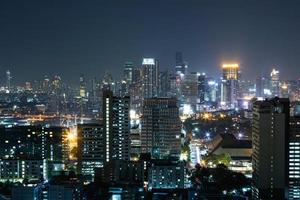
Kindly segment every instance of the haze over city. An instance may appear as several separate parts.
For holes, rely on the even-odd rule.
[[[300,37],[299,33],[300,1],[292,0],[287,3],[283,1],[232,0],[222,1],[185,1],[181,0],[151,1],[91,1],[87,2],[79,1],[0,1],[0,72],[3,80],[6,70],[10,70],[13,74],[16,83],[21,83],[46,75],[60,75],[66,81],[70,83],[77,83],[78,76],[82,73],[91,78],[95,76],[102,77],[107,69],[118,78],[125,61],[133,61],[136,66],[141,66],[142,57],[154,57],[160,60],[160,65],[162,69],[172,68],[175,64],[174,59],[176,50],[183,52],[184,60],[188,62],[190,71],[201,71],[213,76],[218,76],[220,72],[220,67],[223,62],[232,61],[240,63],[242,72],[247,75],[247,79],[253,79],[260,75],[267,74],[274,66],[280,70],[282,79],[300,78],[298,70],[300,61],[299,54]]]

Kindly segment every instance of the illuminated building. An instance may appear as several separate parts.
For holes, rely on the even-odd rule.
[[[205,93],[205,101],[207,102],[216,103],[219,97],[218,92],[218,87],[219,85],[217,81],[212,78],[207,78],[207,91]]]
[[[175,59],[176,62],[175,69],[176,74],[183,74],[183,75],[187,74],[187,70],[188,66],[187,65],[183,60],[182,52],[176,52]]]
[[[279,78],[279,71],[275,69],[273,69],[270,74],[271,88],[271,92],[273,97],[276,96],[277,96],[279,97],[280,93],[279,95],[280,90],[280,86],[279,83],[280,85]]]
[[[7,78],[6,82],[7,80],[6,86],[7,92],[10,93],[11,91],[11,81],[12,77],[10,72],[8,69],[6,72],[6,80]]]
[[[87,180],[92,181],[95,175],[95,169],[103,167],[105,160],[105,150],[106,146],[103,128],[103,126],[98,124],[81,124],[77,126],[77,163],[78,161],[77,168],[77,172],[82,175],[86,176]]]
[[[252,158],[253,176],[253,185],[252,192],[253,199],[285,199],[285,191],[288,185],[287,179],[288,177],[288,148],[289,126],[289,115],[290,117],[289,99],[279,98],[276,98],[268,100],[254,102],[253,115],[252,142],[253,152]]]
[[[256,97],[270,97],[272,96],[270,88],[270,79],[267,77],[261,76],[256,79],[256,86],[255,84],[256,92]]]
[[[149,168],[148,175],[148,188],[150,191],[154,189],[167,189],[184,188],[185,176],[185,166],[184,162],[173,161],[169,160],[153,160]]]
[[[221,103],[230,107],[235,107],[237,103],[237,100],[239,96],[239,80],[240,78],[239,65],[235,63],[230,63],[232,64],[223,64],[222,67],[223,73],[221,85]]]
[[[86,97],[86,84],[84,76],[85,75],[81,75],[80,78],[80,83],[79,94],[81,98],[82,96],[82,98]]]
[[[153,157],[157,158],[167,156],[173,154],[178,156],[180,153],[180,140],[181,126],[181,122],[179,118],[179,113],[177,105],[177,100],[173,98],[154,98],[150,99],[145,99],[143,104],[142,111],[141,123],[142,127],[141,138],[141,143],[142,153],[151,153]]]
[[[132,83],[133,79],[133,73],[134,67],[132,62],[126,62],[124,66],[123,76],[123,80],[127,82],[126,83],[130,85]]]
[[[110,91],[103,91],[103,114],[104,124],[103,122],[104,128],[105,148],[105,161],[108,162],[111,160],[129,160],[130,156],[130,121],[129,117],[130,101],[130,97],[117,97],[112,95],[114,94]]]
[[[144,58],[142,64],[142,80],[143,96],[145,99],[148,98],[156,97],[158,96],[159,80],[159,69],[158,62],[156,59],[152,58]]]
[[[201,73],[196,74],[198,75],[198,85],[197,83],[198,89],[198,103],[200,104],[204,104],[205,102],[205,98],[207,91],[207,78],[205,73],[199,74]]]
[[[187,74],[182,77],[181,88],[181,100],[180,104],[186,104],[191,105],[191,106],[194,112],[196,109],[196,108],[198,97],[198,89],[199,91],[198,84],[198,74],[196,73],[190,73],[192,74]]]
[[[3,182],[7,180],[14,181],[12,182],[21,181],[25,179],[25,178],[29,180],[36,180],[34,181],[40,180],[43,176],[43,160],[39,159],[0,159],[0,172],[1,170],[0,177],[1,181]]]
[[[300,197],[300,115],[295,113],[295,117],[291,117],[290,125],[289,144],[289,159],[288,166],[289,172],[288,176],[289,192],[289,198],[287,199],[299,199]],[[300,105],[295,105],[299,107],[300,107]]]

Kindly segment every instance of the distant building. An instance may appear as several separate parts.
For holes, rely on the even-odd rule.
[[[235,63],[231,63],[233,64],[223,64],[222,67],[223,74],[222,78],[221,87],[221,105],[225,105],[229,107],[235,107],[237,103],[237,100],[239,96],[239,80],[240,78],[239,65]]]
[[[252,160],[253,166],[253,199],[286,199],[286,189],[288,186],[288,140],[290,127],[289,126],[290,115],[289,100],[290,99],[278,98],[268,100],[255,102],[253,109],[253,126],[252,130],[253,152]]]
[[[142,153],[150,153],[157,158],[166,156],[172,154],[179,155],[180,151],[180,144],[181,122],[179,118],[179,113],[176,99],[172,98],[153,98],[151,99],[145,99],[143,104],[142,111],[142,120],[141,118],[142,131],[141,133]]]
[[[196,73],[190,73],[192,74],[187,74],[183,76],[182,75],[181,90],[181,100],[182,100],[181,104],[186,104],[190,105],[193,109],[195,111],[197,103],[198,97],[199,88],[198,87],[198,74]]]
[[[84,75],[81,75],[80,78],[80,83],[79,96],[83,98],[86,97],[86,83]]]
[[[158,96],[159,82],[159,69],[158,60],[157,60],[153,58],[144,58],[142,64],[142,80],[143,96],[146,100],[146,98],[151,98],[156,97]]]
[[[271,88],[271,92],[273,97],[277,96],[278,98],[280,95],[280,79],[279,81],[280,76],[279,71],[275,69],[272,69],[271,73],[270,74]]]
[[[187,74],[187,70],[188,66],[186,63],[185,61],[184,63],[183,56],[182,52],[176,52],[175,59],[175,73],[178,74],[183,74],[183,75]]]

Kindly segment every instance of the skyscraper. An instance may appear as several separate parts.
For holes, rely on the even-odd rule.
[[[111,160],[129,160],[130,156],[129,147],[130,149],[130,142],[129,138],[130,132],[130,122],[129,118],[130,98],[128,97],[117,97],[112,95],[114,94],[110,91],[103,91],[103,112],[105,140],[106,145],[105,154],[105,159],[107,163]]]
[[[103,167],[105,160],[105,150],[106,146],[103,128],[103,126],[99,124],[81,124],[77,126],[77,154],[78,163],[77,166],[77,172],[82,175],[86,176],[87,180],[92,181],[95,175],[95,169]]]
[[[158,62],[156,59],[152,58],[144,58],[142,64],[142,77],[143,97],[146,98],[158,97],[159,81],[159,69]]]
[[[270,74],[271,84],[271,92],[273,97],[278,96],[278,98],[280,94],[279,93],[280,88],[279,83],[280,85],[279,80],[279,71],[275,69],[272,69],[272,70]]]
[[[176,52],[175,59],[176,63],[175,68],[175,73],[178,74],[187,74],[187,68],[188,68],[187,64],[183,61],[183,57],[182,52]]]
[[[286,195],[285,191],[288,185],[288,144],[290,112],[289,103],[290,105],[289,99],[278,98],[268,100],[255,102],[253,109],[253,127],[252,131],[253,151],[252,161],[253,163],[253,199],[285,199]]]
[[[86,84],[85,80],[84,75],[81,75],[80,78],[79,82],[80,80],[80,86],[79,93],[80,97],[84,98],[85,96],[86,98]]]
[[[198,99],[199,99],[198,103],[203,104],[205,101],[205,95],[207,91],[207,78],[205,73],[201,73],[203,74],[198,73],[197,76],[198,74]]]
[[[143,104],[141,124],[142,126],[141,139],[141,143],[142,153],[151,153],[154,158],[160,158],[172,154],[179,155],[180,151],[180,140],[181,126],[181,122],[179,118],[179,113],[177,105],[177,100],[173,98],[153,98],[149,99],[145,99]]]
[[[239,65],[235,63],[231,63],[229,64],[223,64],[222,67],[223,74],[222,78],[221,87],[221,103],[230,107],[234,107],[237,103],[237,100],[239,96],[239,80],[240,76],[239,69]]]
[[[123,80],[127,82],[126,83],[130,85],[132,83],[133,77],[133,71],[134,67],[132,62],[126,62],[124,66],[123,76]]]
[[[179,103],[184,104],[186,104],[190,105],[193,109],[194,111],[196,108],[198,96],[198,74],[196,73],[190,73],[192,74],[187,74],[182,77],[181,88],[181,98],[182,102]]]
[[[290,123],[289,144],[289,149],[288,168],[289,172],[288,174],[289,194],[288,199],[300,199],[300,116],[296,114],[295,116],[291,117]],[[299,107],[300,107],[300,105],[295,105]]]
[[[10,92],[11,88],[11,78],[12,80],[11,74],[9,70],[7,70],[6,73],[6,80],[7,78],[6,82],[7,80],[6,87],[8,92]]]

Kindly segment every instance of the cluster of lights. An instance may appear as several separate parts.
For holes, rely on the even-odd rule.
[[[223,63],[222,68],[239,68],[239,64],[235,63],[231,63],[229,64],[224,64]]]

